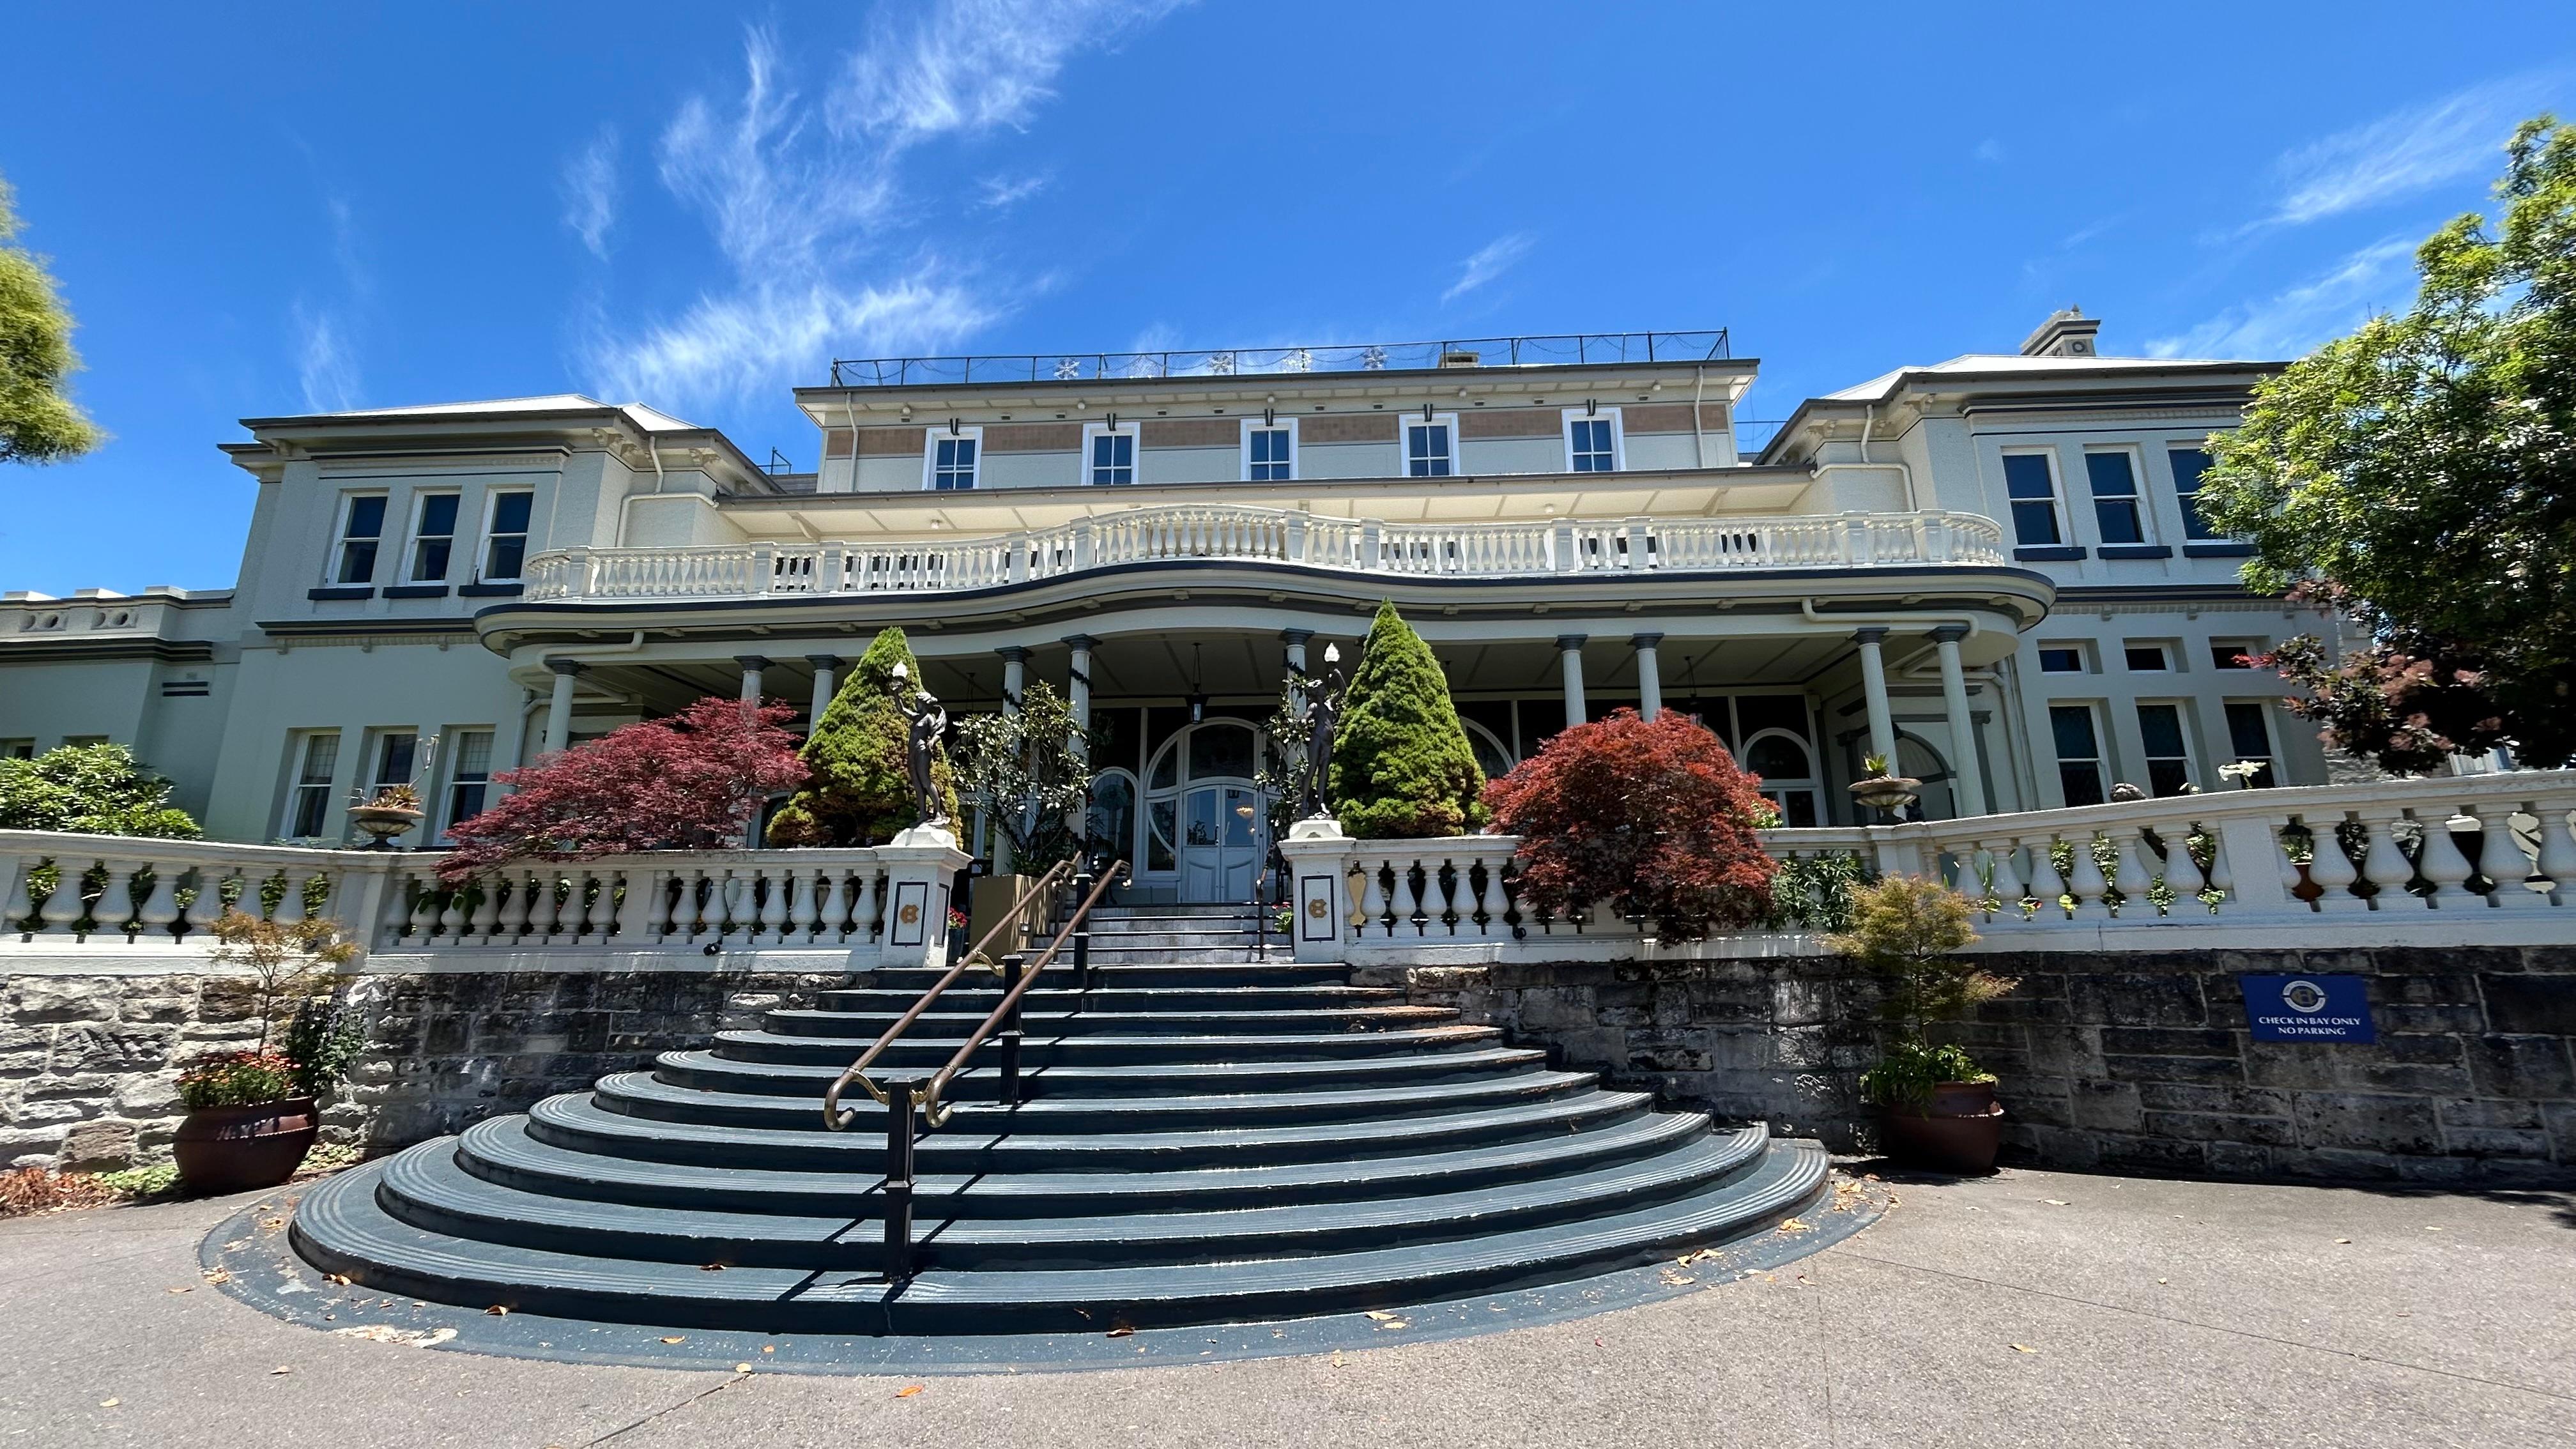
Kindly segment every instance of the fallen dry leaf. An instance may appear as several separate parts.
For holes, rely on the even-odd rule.
[[[1340,1368],[1345,1366],[1345,1360],[1341,1351],[1336,1348],[1331,1357],[1330,1362],[1333,1367]]]
[[[659,1340],[666,1344],[677,1344],[685,1341],[685,1336],[665,1336]]]
[[[228,1270],[219,1268],[205,1272],[202,1276],[207,1283],[214,1284],[220,1284],[230,1281],[232,1276]]]
[[[2423,1230],[2429,1232],[2441,1232],[2446,1230],[2442,1227],[2436,1226],[2426,1226]]]
[[[2338,1244],[2351,1244],[2353,1240],[2349,1238],[2338,1238],[2334,1241]]]
[[[99,1402],[99,1407],[106,1408],[112,1408],[117,1406],[121,1403],[121,1399],[112,1397]]]
[[[1813,1225],[1793,1216],[1779,1224],[1778,1231],[1792,1235],[1814,1231]]]
[[[433,1330],[407,1330],[384,1324],[375,1324],[335,1330],[336,1334],[374,1342],[416,1347],[435,1347],[458,1336],[454,1327],[443,1327]]]
[[[281,1365],[269,1371],[269,1376],[277,1376],[290,1374],[294,1371],[292,1365]]]
[[[701,1271],[714,1272],[724,1271],[728,1265],[722,1262],[712,1262],[701,1265]]]
[[[752,1371],[753,1365],[748,1362],[737,1363],[735,1367],[736,1373],[748,1373]]]
[[[352,1280],[348,1275],[335,1273],[324,1274],[324,1282],[339,1285],[349,1285]]]
[[[763,1345],[761,1349],[762,1354],[775,1353],[775,1345]]]
[[[505,1316],[511,1311],[507,1305],[494,1304],[485,1310],[487,1316]]]
[[[1400,1318],[1389,1318],[1377,1324],[1380,1331],[1405,1329],[1410,1326],[1408,1321]]]
[[[1365,1313],[1366,1317],[1375,1320],[1387,1320],[1398,1316],[1391,1312],[1373,1310]]]
[[[1113,1338],[1132,1336],[1135,1331],[1132,1326],[1118,1325],[1108,1330],[1105,1336]]]
[[[925,1385],[919,1384],[910,1384],[896,1391],[893,1397],[902,1398],[907,1398],[918,1395],[924,1391]]]
[[[2036,1349],[2032,1347],[2018,1343],[2014,1343],[2009,1346],[2017,1352],[2028,1354],[2036,1354]]]
[[[167,1292],[174,1295],[188,1293],[194,1291],[194,1285],[189,1285],[169,1288]]]
[[[1670,1286],[1687,1286],[1696,1282],[1696,1277],[1688,1275],[1675,1275],[1668,1272],[1662,1277],[1662,1282]]]
[[[2067,1200],[2049,1199],[2041,1199],[2042,1202],[2049,1205],[2070,1205]]]

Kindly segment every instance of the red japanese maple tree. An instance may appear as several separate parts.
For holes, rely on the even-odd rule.
[[[1650,722],[1622,708],[1599,722],[1570,727],[1483,792],[1500,831],[1521,836],[1519,888],[1523,905],[1562,913],[1577,906],[1651,920],[1658,940],[1681,941],[1752,924],[1767,914],[1775,865],[1754,832],[1767,815],[1756,777],[1740,769],[1717,736],[1690,716],[1669,709]]]
[[[494,777],[514,790],[490,808],[451,828],[457,846],[439,867],[449,881],[512,859],[577,860],[652,850],[716,849],[736,844],[763,797],[801,785],[809,773],[797,753],[799,741],[786,725],[796,712],[786,703],[746,704],[735,699],[703,698],[675,716],[625,726],[601,738]]]

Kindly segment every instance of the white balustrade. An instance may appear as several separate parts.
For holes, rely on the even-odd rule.
[[[1173,561],[1245,561],[1379,574],[1498,578],[1623,570],[1725,570],[1823,566],[1868,567],[1941,563],[1991,566],[2006,561],[1999,524],[1983,515],[1943,512],[1708,519],[1405,524],[1236,505],[1208,504],[1146,508],[1103,514],[1048,529],[977,538],[565,550],[538,555],[528,566],[527,597],[533,600],[654,599],[973,590],[1094,570]]]

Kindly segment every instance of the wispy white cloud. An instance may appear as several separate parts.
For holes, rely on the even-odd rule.
[[[590,368],[608,393],[670,405],[741,397],[785,379],[813,377],[835,350],[895,352],[948,346],[1003,314],[1007,305],[982,294],[969,267],[924,244],[899,246],[906,220],[900,163],[905,152],[935,139],[1027,125],[1067,61],[1080,50],[1109,44],[1174,8],[1173,0],[950,0],[906,15],[880,9],[817,103],[797,94],[772,35],[753,29],[745,42],[745,82],[738,102],[724,107],[698,96],[683,105],[660,137],[657,172],[663,187],[704,220],[732,273],[729,284],[702,296],[679,316],[630,335],[600,335],[590,346]]]
[[[1440,300],[1445,303],[1488,284],[1508,271],[1532,249],[1535,239],[1527,233],[1512,233],[1498,238],[1464,260],[1460,278],[1443,293]]]
[[[999,210],[1006,209],[1041,192],[1053,179],[1047,174],[1040,173],[1020,177],[994,176],[983,178],[979,183],[981,190],[979,204],[986,209]]]
[[[2274,211],[2257,225],[2296,225],[2380,204],[2501,166],[2501,150],[2516,123],[2546,105],[2553,95],[2564,90],[2569,77],[2563,72],[2509,77],[2474,86],[2433,102],[2399,111],[2291,151],[2277,163],[2283,189]]]
[[[607,241],[617,216],[619,135],[614,127],[605,127],[589,144],[566,164],[561,184],[564,224],[579,236],[587,250],[602,260],[608,259]]]
[[[2414,286],[2410,261],[2416,242],[2404,237],[2391,237],[2354,252],[2318,276],[2268,298],[2232,308],[2176,336],[2150,341],[2150,356],[2273,360],[2298,356],[2374,314],[2405,304]]]
[[[296,332],[299,379],[306,407],[311,412],[345,411],[355,407],[360,385],[356,360],[340,321],[328,310],[311,308],[299,301],[292,310]]]
[[[1998,138],[1988,137],[1979,143],[1972,152],[1973,159],[1985,164],[1997,164],[2004,160],[2006,153]]]

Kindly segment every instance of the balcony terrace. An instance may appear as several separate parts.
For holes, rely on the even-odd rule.
[[[1523,336],[1438,341],[1176,351],[834,359],[831,366],[832,387],[878,387],[1338,372],[1402,372],[1474,367],[1514,367],[1718,361],[1732,358],[1727,329],[1691,331]]]

